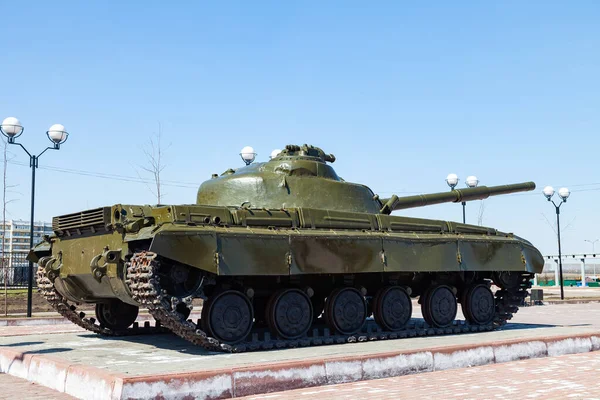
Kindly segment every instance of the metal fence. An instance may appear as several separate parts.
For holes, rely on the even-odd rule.
[[[11,253],[0,253],[0,286],[4,287],[5,285],[12,288],[17,287],[27,287],[29,263],[26,259],[27,253],[19,253],[15,252]],[[33,281],[35,286],[36,283],[35,278]],[[34,274],[35,272],[35,265],[34,267]]]

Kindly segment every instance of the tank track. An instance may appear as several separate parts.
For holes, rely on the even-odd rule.
[[[62,316],[71,322],[87,330],[101,335],[110,336],[123,336],[149,334],[165,333],[169,332],[166,328],[162,327],[158,320],[155,326],[151,326],[150,321],[146,321],[141,327],[137,321],[130,328],[116,330],[100,325],[95,318],[87,318],[85,312],[77,312],[77,308],[75,304],[70,304],[61,294],[56,291],[54,284],[54,279],[50,278],[44,268],[38,267],[36,275],[38,290],[57,312]]]
[[[489,331],[499,328],[510,320],[527,295],[527,289],[531,287],[531,274],[522,272],[519,288],[511,291],[500,289],[495,292],[496,311],[493,321],[486,325],[472,325],[465,321],[455,321],[451,327],[443,328],[431,328],[423,321],[411,321],[405,330],[397,332],[384,331],[373,321],[367,321],[361,333],[350,335],[331,334],[326,326],[315,327],[305,338],[290,340],[272,338],[268,331],[255,328],[244,342],[232,345],[221,343],[216,339],[211,337],[202,329],[200,320],[195,323],[175,310],[179,302],[184,302],[191,310],[191,298],[179,299],[168,295],[166,291],[162,290],[155,270],[160,267],[160,261],[155,253],[143,252],[134,254],[127,266],[127,281],[135,301],[147,307],[151,315],[174,333],[193,344],[201,346],[210,351],[240,352],[284,348],[304,347],[328,344],[337,344],[378,340]]]

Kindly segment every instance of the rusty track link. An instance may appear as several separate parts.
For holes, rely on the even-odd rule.
[[[183,302],[191,310],[191,298],[179,299],[171,296],[161,288],[157,270],[162,263],[155,253],[143,252],[134,254],[127,266],[127,282],[133,295],[134,300],[147,307],[151,315],[176,334],[186,340],[212,351],[240,352],[281,348],[304,347],[317,345],[390,339],[423,336],[468,333],[494,330],[506,324],[512,317],[527,294],[527,290],[531,285],[529,273],[522,273],[520,287],[512,292],[501,288],[495,292],[496,310],[493,322],[486,325],[472,325],[464,321],[455,321],[452,327],[444,328],[431,328],[424,322],[411,322],[406,329],[398,332],[384,331],[372,321],[368,322],[360,333],[351,335],[330,334],[329,328],[317,327],[311,330],[306,337],[294,340],[287,340],[272,338],[269,332],[257,329],[253,330],[246,341],[233,345],[221,343],[201,329],[200,321],[194,323],[176,310],[178,303]]]
[[[136,322],[130,327],[126,329],[115,330],[101,325],[97,322],[95,318],[87,318],[85,312],[77,312],[76,306],[70,303],[61,295],[56,290],[52,279],[48,275],[44,268],[38,267],[36,279],[37,279],[38,290],[59,314],[73,323],[85,329],[101,335],[110,336],[123,336],[149,334],[165,333],[169,331],[161,326],[158,319],[155,326],[151,326],[150,322],[146,321],[142,327]]]

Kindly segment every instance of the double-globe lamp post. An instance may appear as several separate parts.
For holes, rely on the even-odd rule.
[[[592,246],[592,253],[595,257],[595,243],[597,243],[600,239],[590,240],[586,239],[583,241],[590,243]]]
[[[600,241],[600,239],[590,240],[587,239],[583,241],[590,243],[592,246],[592,256],[595,257],[596,257],[595,247],[595,243],[599,241]],[[593,271],[594,275],[594,279],[597,279],[596,270],[596,265],[594,262],[593,266],[594,270]]]
[[[246,165],[249,165],[255,161],[257,154],[251,146],[245,146],[240,152],[239,154],[242,159]],[[282,150],[280,149],[274,149],[270,154],[270,159],[272,159],[276,157],[280,154]]]
[[[552,198],[555,193],[555,191],[552,186],[547,186],[543,188],[543,193],[547,200],[553,204],[555,208],[557,221],[557,230],[558,248],[559,268],[560,290],[561,296],[561,300],[564,300],[563,274],[562,263],[561,241],[560,230],[560,208],[567,200],[570,195],[570,190],[564,187],[558,190],[558,195],[562,201],[557,205]]]
[[[19,120],[13,117],[8,117],[1,122],[0,131],[7,139],[8,143],[20,146],[26,152],[30,159],[30,166],[32,171],[31,192],[30,236],[30,248],[34,247],[34,215],[35,193],[35,172],[38,167],[38,158],[48,150],[59,150],[61,145],[67,140],[68,136],[64,126],[60,124],[55,124],[50,127],[46,133],[53,146],[49,146],[37,155],[31,153],[20,143],[15,140],[23,133],[24,129]],[[32,313],[33,267],[33,262],[29,260],[28,277],[27,312],[27,317],[31,317]]]
[[[446,181],[451,190],[454,190],[459,181],[458,175],[452,173],[447,176]],[[476,176],[468,176],[465,183],[468,188],[474,188],[478,186],[479,181]],[[462,202],[463,214],[463,223],[466,223],[466,202],[464,201]]]
[[[595,243],[599,241],[600,241],[600,239],[590,240],[586,239],[585,242],[589,242],[592,246],[592,256],[595,257],[596,257],[595,247]],[[594,262],[593,266],[594,270],[594,279],[597,279],[596,270],[596,265]]]

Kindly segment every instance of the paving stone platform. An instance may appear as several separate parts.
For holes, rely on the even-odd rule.
[[[164,398],[231,398],[289,389],[404,375],[414,373],[472,366],[523,359],[600,350],[600,303],[587,303],[524,307],[502,331],[433,337],[427,337],[234,354],[208,352],[169,334],[117,338],[101,337],[69,325],[0,326],[0,372],[8,373],[84,399],[131,398],[144,398],[160,396]]]
[[[572,354],[480,366],[395,377],[307,388],[243,397],[246,400],[355,400],[359,399],[378,400],[404,400],[427,399],[460,400],[479,400],[483,399],[508,400],[518,399],[535,400],[600,400],[600,351],[583,354]]]

